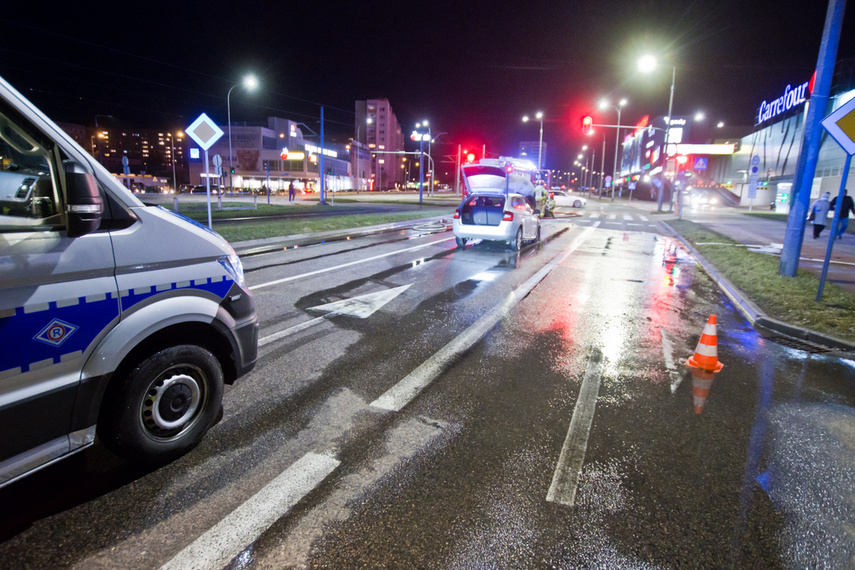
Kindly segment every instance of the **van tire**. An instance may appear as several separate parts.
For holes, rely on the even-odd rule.
[[[221,365],[214,355],[204,348],[194,345],[180,345],[161,350],[142,360],[124,377],[115,378],[108,388],[104,398],[97,430],[100,440],[116,454],[141,463],[164,463],[183,455],[197,445],[207,431],[215,422],[222,403],[224,378]]]
[[[455,237],[456,244],[458,248],[464,248],[467,242],[467,238]]]

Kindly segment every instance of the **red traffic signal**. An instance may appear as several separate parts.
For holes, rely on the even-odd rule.
[[[590,135],[592,131],[593,119],[591,116],[585,116],[582,121],[582,132],[586,135]]]

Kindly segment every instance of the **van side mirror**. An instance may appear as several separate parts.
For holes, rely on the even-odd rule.
[[[68,224],[68,229],[67,233],[69,237],[78,237],[93,232],[100,226],[103,209],[103,202],[94,175],[86,171],[82,165],[73,161],[64,161],[66,184],[66,208]]]

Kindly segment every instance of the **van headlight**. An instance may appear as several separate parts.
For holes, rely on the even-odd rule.
[[[218,258],[219,262],[226,270],[233,279],[241,288],[245,288],[245,278],[242,263],[238,255],[233,251],[229,255]]]

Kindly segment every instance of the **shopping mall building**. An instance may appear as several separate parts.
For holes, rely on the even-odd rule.
[[[305,138],[299,123],[278,117],[268,117],[268,126],[231,126],[230,136],[228,126],[220,126],[224,134],[208,151],[209,164],[206,172],[203,150],[191,145],[188,151],[191,184],[205,185],[206,176],[210,175],[212,185],[259,190],[266,186],[273,192],[286,192],[292,181],[297,191],[317,189],[320,175],[320,157],[323,152],[327,190],[338,191],[368,187],[368,180],[353,178],[352,172],[351,150],[348,146],[326,143],[322,149],[319,143]],[[218,175],[213,161],[218,154],[222,160],[222,176]]]
[[[665,117],[658,117],[652,121],[642,120],[624,140],[619,177],[622,192],[635,191],[637,197],[651,199],[656,195],[662,169],[664,164],[666,179],[666,203],[673,189],[683,189],[684,194],[703,189],[716,190],[733,204],[768,209],[773,203],[778,210],[789,210],[796,166],[802,141],[811,87],[810,77],[805,80],[780,87],[777,97],[759,102],[753,127],[736,130],[701,126],[688,116],[673,116],[668,127],[668,160],[664,161],[662,151],[666,130]],[[811,195],[812,200],[827,191],[836,196],[840,186],[845,154],[835,140],[823,134]],[[855,90],[833,88],[824,117],[855,97]]]

